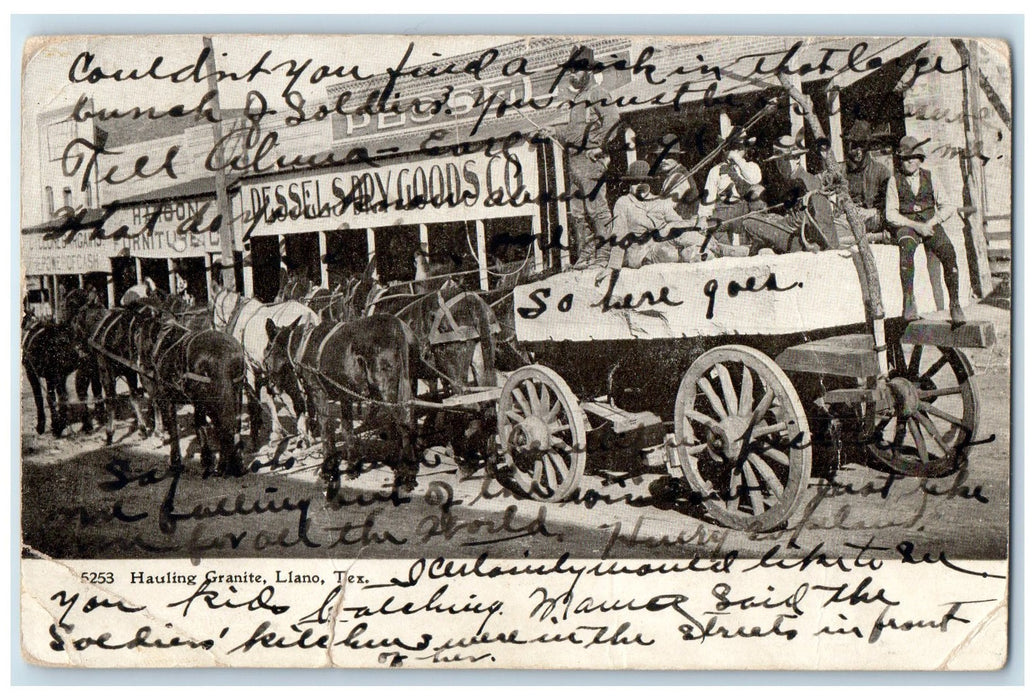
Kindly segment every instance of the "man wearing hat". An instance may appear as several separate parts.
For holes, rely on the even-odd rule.
[[[646,161],[638,160],[630,165],[626,174],[622,179],[629,183],[629,192],[616,201],[612,226],[613,238],[619,246],[625,249],[624,267],[637,268],[647,264],[666,262],[691,261],[700,259],[700,248],[704,241],[704,234],[699,230],[697,217],[687,220],[678,213],[672,200],[654,195],[651,190],[651,183],[658,178],[650,175],[650,166]],[[713,256],[722,253],[721,246],[712,240],[708,250]],[[670,229],[674,226],[680,226],[689,229],[676,237],[671,237]]]
[[[609,161],[606,151],[606,145],[616,132],[619,121],[618,109],[608,92],[593,80],[593,69],[596,64],[592,49],[583,45],[574,51],[565,66],[568,71],[571,110],[568,124],[551,134],[549,129],[543,132],[553,136],[569,152],[569,193],[573,195],[570,206],[574,252],[581,268],[587,265],[595,258],[606,262],[608,255],[605,243],[610,237],[609,224],[611,216],[607,200],[605,174]]]
[[[750,140],[742,133],[737,135],[728,115],[720,114],[720,137],[723,142],[730,141],[725,161],[712,167],[707,175],[698,215],[706,220],[713,219],[720,223],[738,217],[761,207],[760,199],[763,191],[761,167],[747,159],[745,150]],[[724,245],[731,242],[730,231],[721,227],[715,238]],[[741,230],[738,223],[733,232]]]
[[[773,145],[773,154],[767,161],[771,166],[766,186],[767,201],[773,211],[752,214],[743,220],[742,229],[747,236],[753,252],[768,248],[777,253],[799,252],[806,248],[833,249],[838,247],[832,206],[828,197],[822,192],[824,185],[822,178],[809,172],[796,162],[805,154],[804,133],[799,131],[798,136],[782,135]]]
[[[876,232],[885,229],[884,213],[887,183],[891,175],[887,168],[871,156],[872,138],[871,125],[866,121],[860,119],[854,123],[845,136],[847,148],[845,164],[850,195],[854,203],[859,207],[867,232]]]
[[[904,136],[895,151],[896,172],[887,183],[885,216],[890,227],[894,230],[900,253],[900,275],[903,294],[903,319],[918,320],[913,286],[914,278],[914,253],[921,244],[941,262],[948,291],[951,321],[954,326],[965,322],[959,295],[959,277],[955,249],[942,224],[951,217],[955,209],[949,202],[933,173],[921,167],[925,157],[921,143],[914,136]]]
[[[683,154],[677,135],[669,133],[664,135],[659,143],[650,152],[654,155],[650,170],[657,173],[661,186],[661,197],[671,200],[682,218],[689,219],[696,216],[700,200],[699,190],[689,170],[676,159]]]

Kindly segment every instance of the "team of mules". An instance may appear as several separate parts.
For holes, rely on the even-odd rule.
[[[492,417],[460,412],[434,412],[421,421],[422,412],[434,402],[455,393],[496,385],[495,340],[501,326],[487,303],[450,275],[420,274],[421,279],[407,285],[381,286],[371,268],[334,290],[310,289],[304,297],[266,304],[214,285],[209,309],[183,309],[173,297],[151,295],[124,308],[102,309],[76,290],[66,297],[63,324],[52,324],[59,332],[41,328],[26,332],[22,357],[37,399],[40,431],[44,422],[40,378],[56,396],[59,407],[64,400],[64,380],[76,371],[77,387],[92,384],[104,391],[109,445],[114,431],[117,378],[125,380],[139,431],[146,436],[155,426],[151,411],[157,412],[169,434],[171,467],[182,469],[176,407],[191,404],[205,471],[213,471],[213,446],[219,452],[218,473],[241,473],[240,418],[246,397],[254,444],[260,422],[259,401],[264,402],[271,415],[271,442],[282,441],[277,401],[293,410],[301,440],[318,430],[325,451],[322,470],[331,496],[339,487],[344,459],[346,479],[358,475],[371,459],[358,444],[380,443],[376,460],[393,468],[395,489],[412,490],[422,450],[433,445],[449,445],[461,466],[479,465],[494,453]],[[57,408],[55,434],[65,427],[64,412]],[[340,405],[340,419],[336,420],[333,404]],[[338,443],[336,425],[341,425],[342,441]]]

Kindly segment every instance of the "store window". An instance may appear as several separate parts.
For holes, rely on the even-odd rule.
[[[365,230],[352,230],[348,231],[329,231],[325,233],[326,254],[323,261],[326,265],[328,276],[328,287],[332,289],[345,283],[348,278],[363,275],[368,265],[368,258],[367,239]]]
[[[415,225],[407,226],[384,227],[375,230],[376,266],[379,278],[382,282],[401,281],[412,281],[416,273],[416,266],[414,260],[414,256],[419,247],[419,228]]]
[[[477,254],[477,240],[474,222],[459,221],[428,225],[429,261],[431,274],[447,274],[478,269]]]
[[[53,188],[50,185],[45,188],[45,198],[47,209],[47,216],[49,217],[54,216],[56,211]]]
[[[63,190],[63,206],[66,208],[71,209],[72,205],[72,191],[71,187],[64,187]]]

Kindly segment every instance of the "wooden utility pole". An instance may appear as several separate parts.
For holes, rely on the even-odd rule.
[[[865,310],[872,329],[881,376],[887,376],[889,369],[884,326],[885,312],[879,278],[874,257],[866,236],[864,222],[848,191],[847,178],[843,165],[835,160],[832,149],[827,148],[823,156],[823,168],[837,192],[838,207],[845,213],[858,249],[858,256],[854,256],[857,265],[860,282],[863,289]],[[793,103],[797,103],[801,108],[803,118],[816,140],[828,138],[813,108],[812,102],[794,83],[787,75],[781,74],[777,77]]]
[[[215,93],[211,102],[213,115],[215,120],[212,126],[213,143],[216,159],[215,185],[217,208],[222,221],[219,230],[222,270],[222,285],[226,288],[237,292],[234,270],[233,234],[233,215],[228,193],[226,175],[224,167],[224,158],[222,124],[218,81],[216,75],[214,52],[211,37],[205,36],[202,43],[208,52],[205,63],[208,80],[209,91]]]
[[[993,286],[988,255],[988,244],[985,231],[985,203],[980,180],[983,175],[983,164],[980,159],[982,147],[977,117],[979,110],[978,76],[976,43],[971,42],[970,48],[961,40],[952,40],[966,67],[962,70],[963,92],[963,122],[965,141],[965,155],[960,159],[964,185],[964,206],[970,213],[965,217],[964,238],[972,286],[979,299],[988,296],[993,290]]]

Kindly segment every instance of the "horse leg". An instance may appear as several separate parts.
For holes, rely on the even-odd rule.
[[[321,468],[321,474],[328,482],[326,495],[329,500],[335,498],[340,488],[340,468],[341,456],[337,449],[335,441],[335,432],[333,424],[329,416],[330,404],[325,392],[322,388],[314,391],[314,400],[317,406],[321,420],[321,434],[324,445],[324,458]]]
[[[347,466],[346,471],[346,478],[350,480],[359,477],[362,472],[362,461],[354,459],[355,447],[354,423],[355,417],[354,403],[350,400],[346,399],[341,402],[341,407],[343,442],[343,450]]]
[[[115,378],[106,362],[101,362],[98,368],[104,395],[103,403],[106,414],[106,423],[105,427],[106,435],[106,444],[111,445],[113,440],[116,404],[117,398],[115,384]]]
[[[249,368],[244,383],[244,391],[247,395],[247,399],[251,445],[253,451],[258,450],[262,423],[261,406],[259,395],[261,389],[258,385],[258,379],[253,370]]]
[[[84,416],[81,429],[83,434],[87,434],[93,431],[91,408],[88,402],[88,394],[90,378],[81,366],[75,373],[75,389],[78,402],[81,404]]]
[[[398,452],[393,470],[395,474],[394,483],[395,488],[400,495],[405,495],[413,491],[417,484],[418,459],[415,438],[416,428],[413,408],[408,406],[403,406],[392,412],[394,416],[394,428],[397,433],[398,443]]]
[[[224,476],[242,477],[245,472],[242,458],[236,444],[236,431],[234,427],[238,425],[240,401],[228,401],[211,412],[212,428],[218,441],[219,457],[219,472]]]
[[[274,445],[280,443],[284,438],[282,429],[279,418],[279,410],[275,401],[272,389],[268,383],[264,383],[260,391],[271,417],[271,432],[269,440],[269,445]]]
[[[91,363],[88,372],[90,389],[93,399],[93,405],[95,412],[95,419],[99,423],[104,420],[105,414],[104,401],[99,367],[96,363]]]
[[[137,429],[142,437],[148,437],[155,426],[149,424],[141,408],[141,404],[144,398],[144,393],[138,384],[138,379],[135,372],[127,372],[125,377],[130,393],[130,401],[137,423]]]
[[[203,402],[195,402],[193,419],[195,431],[200,445],[200,456],[203,469],[203,476],[206,478],[212,475],[215,460],[210,443],[210,436],[208,435],[206,413]]]
[[[46,414],[44,406],[43,391],[41,384],[40,378],[31,367],[25,364],[26,375],[32,391],[37,413],[36,433],[43,434],[46,429]]]
[[[55,387],[57,395],[57,411],[56,415],[52,413],[52,430],[55,437],[60,437],[68,423],[67,418],[67,407],[68,401],[67,376],[58,376],[53,377],[53,383]],[[48,379],[48,386],[52,383]]]
[[[55,380],[51,377],[45,377],[47,403],[51,419],[51,428],[55,437],[61,436],[57,429],[57,408]]]
[[[183,469],[182,454],[181,456],[178,426],[176,418],[176,407],[174,403],[163,396],[159,395],[153,398],[159,409],[169,433],[170,443],[170,468],[173,473],[182,473]]]

